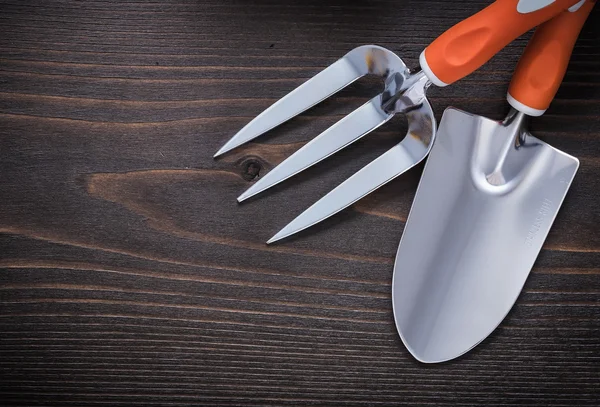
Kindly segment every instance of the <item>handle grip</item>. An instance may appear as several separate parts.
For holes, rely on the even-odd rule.
[[[468,75],[477,69],[490,59],[499,51],[519,36],[579,2],[581,0],[496,0],[495,2],[478,13],[452,27],[440,36],[425,49],[420,57],[421,67],[433,83],[439,86],[446,86]]]
[[[573,7],[540,26],[535,32],[519,61],[509,87],[507,98],[512,107],[530,116],[541,116],[549,106],[559,88],[565,74],[573,48],[581,30],[588,16],[595,4],[595,0],[584,0],[583,4],[578,8]]]

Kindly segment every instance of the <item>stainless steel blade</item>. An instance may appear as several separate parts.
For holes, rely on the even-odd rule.
[[[393,306],[396,324],[403,342],[416,359],[429,363],[445,361],[459,356],[475,346],[489,335],[506,316],[519,295],[575,174],[578,167],[578,160],[537,139],[522,129],[524,114],[513,111],[507,120],[501,123],[454,109],[447,109],[441,122],[436,141],[423,173],[401,241],[395,262],[392,292]]]
[[[377,95],[371,100],[343,118],[323,132],[289,157],[255,183],[238,198],[239,203],[277,184],[311,166],[317,163],[361,138],[389,120],[395,114],[382,110],[382,104],[381,95]]]
[[[373,74],[386,78],[408,70],[400,58],[387,49],[373,45],[365,45],[352,50],[343,57],[282,98],[263,112],[243,128],[235,135],[216,153],[215,157],[225,153],[255,138],[315,105],[366,74]]]
[[[273,243],[305,229],[337,213],[383,185],[397,177],[423,160],[429,152],[436,132],[436,123],[428,102],[425,99],[420,107],[407,113],[409,129],[405,139],[356,173],[326,195],[306,210],[271,238],[267,243]]]

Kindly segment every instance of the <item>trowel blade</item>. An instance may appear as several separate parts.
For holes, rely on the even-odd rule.
[[[440,362],[456,358],[481,342],[500,324],[515,302],[525,282],[578,168],[578,160],[554,148],[525,132],[517,137],[502,123],[450,108],[444,112],[437,137],[424,170],[400,244],[395,262],[392,293],[395,321],[402,340],[413,356],[420,361],[428,363]]]

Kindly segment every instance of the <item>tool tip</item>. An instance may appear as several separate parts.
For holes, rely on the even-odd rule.
[[[280,238],[279,234],[277,234],[272,237],[265,243],[270,244],[271,244],[280,240],[284,237],[282,235]]]
[[[237,198],[238,203],[240,203],[260,193],[266,189],[262,187],[262,179],[261,179],[251,186],[245,191]]]
[[[294,234],[296,231],[291,229],[288,225],[282,229],[276,234],[267,241],[267,244],[270,244],[288,237]]]
[[[241,131],[235,135],[220,148],[214,156],[215,157],[222,155],[240,146],[249,140],[246,140],[240,136]]]
[[[227,146],[222,146],[213,156],[213,158],[216,158],[222,155],[230,150]]]

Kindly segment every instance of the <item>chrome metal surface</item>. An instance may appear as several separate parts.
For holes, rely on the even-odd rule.
[[[240,202],[273,186],[317,163],[361,138],[390,119],[396,112],[409,112],[409,130],[408,135],[412,135],[413,131],[410,127],[417,128],[422,132],[424,118],[433,119],[431,108],[425,97],[425,92],[429,83],[427,77],[421,72],[412,75],[406,68],[403,72],[397,72],[388,76],[384,92],[378,95],[362,106],[343,118],[300,149],[280,164],[254,184],[238,198]],[[419,147],[419,152],[412,151],[408,163],[403,161],[390,168],[388,172],[399,171],[393,176],[397,176],[424,158],[426,153]],[[427,140],[427,145],[432,139],[432,126],[428,126],[420,140]],[[407,145],[404,150],[415,149],[415,144],[422,147],[423,143],[411,142],[412,137],[407,137]],[[358,190],[374,190],[372,180],[365,178],[366,185],[361,186]],[[353,202],[343,200],[341,210]]]
[[[425,158],[431,149],[436,132],[436,122],[429,102],[423,97],[421,104],[406,113],[409,127],[406,137],[398,144],[366,166],[326,195],[306,210],[270,239],[267,243],[272,243],[305,229],[331,216],[352,204],[408,170]]]
[[[364,45],[352,50],[339,60],[276,102],[245,126],[216,153],[215,157],[225,153],[255,138],[315,105],[363,76],[369,74],[377,75],[385,79],[387,88],[395,95],[397,76],[404,77],[408,76],[407,68],[401,59],[391,51],[375,45]]]
[[[338,151],[367,134],[393,117],[393,113],[386,113],[381,106],[381,95],[378,95],[365,104],[340,120],[293,154],[261,178],[255,183],[238,198],[239,203],[275,185],[313,165]]]
[[[525,115],[513,110],[505,121],[501,123],[454,109],[446,109],[426,166],[398,249],[394,269],[392,295],[395,321],[403,342],[416,359],[429,363],[446,361],[467,352],[488,336],[504,318],[518,297],[577,170],[578,160],[535,138],[524,129]]]

